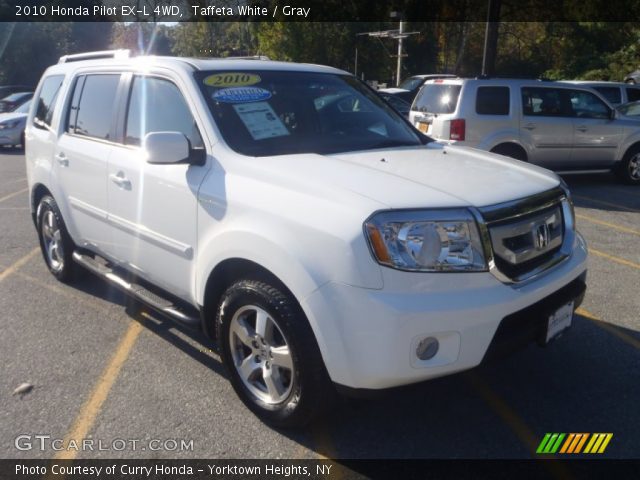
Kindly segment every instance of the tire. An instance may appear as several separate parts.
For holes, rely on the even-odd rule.
[[[235,283],[223,294],[216,317],[216,327],[217,339],[223,361],[229,373],[232,386],[245,405],[264,422],[276,427],[301,427],[307,425],[325,409],[333,398],[335,391],[326,371],[313,333],[303,312],[295,300],[283,289],[259,280],[242,280]]]
[[[518,160],[526,162],[528,159],[525,151],[520,147],[514,144],[502,144],[495,147],[491,151],[491,153],[494,153],[509,157]]]
[[[20,147],[23,151],[25,148],[25,132],[23,131],[20,136]]]
[[[622,160],[614,171],[623,183],[631,185],[640,185],[640,146],[637,145],[629,149],[625,154]]]
[[[49,270],[59,281],[66,282],[72,279],[74,273],[76,268],[72,260],[72,256],[75,246],[69,235],[56,202],[51,196],[45,195],[40,201],[37,210],[36,222],[42,255]]]

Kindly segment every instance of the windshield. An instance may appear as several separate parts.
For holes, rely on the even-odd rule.
[[[431,84],[427,83],[422,87],[415,100],[412,109],[423,112],[438,114],[449,114],[454,112],[456,108],[461,88],[461,85],[449,84]]]
[[[423,78],[419,77],[410,77],[406,79],[397,87],[399,88],[411,91],[412,90],[416,89],[421,85],[424,80]]]
[[[326,154],[400,146],[415,146],[423,144],[422,137],[387,104],[354,77],[346,75],[284,71],[245,71],[241,72],[196,72],[196,79],[202,90],[215,120],[226,143],[236,152],[251,156],[284,155],[298,153]]]
[[[29,100],[16,109],[15,112],[20,113],[28,113],[31,104],[31,100]]]

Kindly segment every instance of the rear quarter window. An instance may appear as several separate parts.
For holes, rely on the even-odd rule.
[[[35,100],[37,105],[33,122],[35,127],[42,128],[50,127],[55,110],[56,103],[58,98],[58,94],[62,85],[64,79],[64,75],[55,75],[45,78],[44,80],[37,99]]]
[[[427,83],[421,89],[414,102],[412,109],[426,113],[447,114],[453,113],[456,109],[461,89],[461,85],[437,83],[431,84]]]
[[[476,104],[476,113],[482,115],[509,115],[510,111],[510,92],[508,87],[479,87],[477,91]]]

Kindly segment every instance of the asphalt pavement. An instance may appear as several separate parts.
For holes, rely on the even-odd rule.
[[[578,227],[590,245],[588,293],[570,331],[546,349],[533,345],[501,361],[457,375],[393,391],[373,400],[344,401],[329,415],[303,431],[277,431],[263,424],[244,407],[230,386],[213,343],[135,306],[125,296],[88,273],[69,285],[59,283],[46,271],[29,212],[24,156],[18,150],[0,150],[0,398],[0,458],[262,458],[348,459],[353,458],[531,458],[546,432],[609,432],[614,434],[602,458],[638,458],[640,441],[638,404],[640,380],[640,188],[620,185],[611,174],[566,177],[575,198]],[[93,441],[94,450],[71,452],[54,450],[54,439],[81,438]],[[25,381],[34,387],[25,394],[12,393]]]

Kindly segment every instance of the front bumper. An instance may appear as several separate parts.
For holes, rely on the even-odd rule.
[[[415,273],[383,268],[384,288],[380,290],[365,289],[342,284],[330,283],[317,290],[302,303],[314,330],[329,374],[334,383],[352,389],[384,389],[423,381],[475,367],[503,343],[512,346],[517,342],[498,330],[500,324],[509,325],[507,333],[517,332],[528,339],[532,328],[536,335],[549,309],[553,309],[558,301],[581,300],[580,278],[586,271],[587,248],[581,236],[577,234],[572,255],[563,262],[533,281],[522,285],[509,285],[502,283],[489,273]],[[429,360],[420,360],[415,353],[417,344],[426,337],[437,337],[440,347],[437,354]]]

